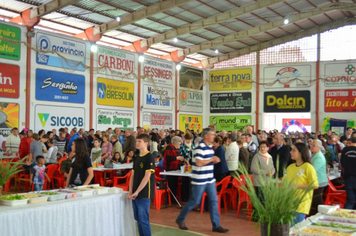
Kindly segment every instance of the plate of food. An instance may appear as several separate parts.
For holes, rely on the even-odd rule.
[[[15,206],[26,205],[28,203],[28,199],[26,197],[19,194],[12,194],[8,195],[5,195],[0,198],[0,204],[2,205],[11,206]]]
[[[43,203],[48,201],[48,196],[40,195],[42,194],[28,193],[22,193],[18,195],[21,195],[28,199],[28,203],[30,204],[34,204]]]
[[[36,193],[40,193],[40,195],[44,196],[48,196],[48,201],[53,201],[64,200],[66,198],[66,194],[65,193],[61,193],[53,191],[41,191]]]

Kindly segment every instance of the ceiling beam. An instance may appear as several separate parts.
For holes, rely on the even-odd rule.
[[[328,30],[335,29],[343,26],[350,25],[356,25],[356,18],[344,18],[344,19],[329,23],[328,23],[302,31],[289,35],[267,41],[263,43],[256,44],[250,47],[245,48],[232,52],[216,57],[211,58],[202,60],[201,64],[204,68],[208,68],[212,67],[216,63],[217,63],[238,57],[244,55],[259,51],[270,47],[278,45],[305,37],[315,35],[313,34],[324,32]]]
[[[195,31],[217,24],[222,23],[240,16],[246,14],[250,13],[254,11],[259,10],[264,8],[284,1],[285,0],[261,0],[254,3],[239,7],[240,8],[235,8],[229,11],[209,17],[205,19],[198,21],[192,23],[166,32],[141,41],[141,47],[148,47],[161,42],[172,39],[181,35],[188,34]]]
[[[113,30],[124,26],[149,17],[156,14],[163,12],[175,7],[182,5],[191,1],[193,0],[166,0],[150,6],[136,11],[132,13],[121,16],[120,17],[120,21],[114,20],[110,21],[94,27],[94,35],[98,34],[102,34],[111,30]]]
[[[40,5],[31,9],[30,12],[30,19],[32,19],[36,17],[40,17],[49,13],[53,12],[62,8],[69,5],[77,3],[80,0],[53,0],[46,3]]]
[[[209,49],[213,49],[218,46],[224,44],[233,42],[247,38],[276,28],[284,26],[284,18],[278,20],[272,21],[267,23],[234,33],[224,36],[189,47],[178,51],[178,56],[185,56]],[[321,7],[308,10],[304,12],[288,16],[289,24],[316,16],[320,15],[333,10],[348,9],[352,9],[356,10],[356,4],[352,3],[331,3]]]

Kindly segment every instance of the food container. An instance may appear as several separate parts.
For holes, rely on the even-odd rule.
[[[347,230],[324,227],[312,226],[308,226],[298,230],[297,232],[293,232],[292,236],[293,235],[304,236],[316,236],[314,235],[322,236],[326,235],[335,236],[356,236],[356,233],[352,230]]]
[[[319,205],[318,208],[318,212],[324,214],[329,214],[333,212],[338,210],[339,208],[339,206],[337,205],[333,206],[327,205]]]
[[[24,199],[16,199],[12,200],[6,199],[0,199],[0,203],[1,205],[12,206],[17,206],[26,205],[28,201],[28,199],[26,198]],[[5,195],[2,197],[7,197],[14,196],[18,197],[18,194],[12,194],[10,195]]]
[[[82,193],[72,190],[61,189],[57,191],[60,193],[62,193],[66,194],[66,199],[70,199],[80,197],[82,197]]]
[[[339,217],[346,218],[356,219],[356,210],[351,210],[339,209],[335,211],[328,214],[328,215],[333,216]]]
[[[66,194],[65,193],[61,193],[53,191],[40,191],[38,192],[34,192],[36,193],[40,193],[42,197],[43,196],[48,196],[48,201],[53,201],[64,200],[66,198]]]
[[[81,193],[81,196],[84,197],[90,196],[94,194],[94,189],[83,187],[77,187],[73,189],[78,193]]]
[[[111,193],[123,193],[124,192],[122,188],[112,187],[110,188],[109,188],[108,192]]]
[[[31,204],[35,204],[44,203],[48,201],[48,196],[40,195],[41,194],[27,193],[21,193],[23,194],[19,194],[24,196],[28,199],[28,203]]]
[[[108,193],[109,189],[109,187],[102,187],[98,184],[94,184],[92,185],[87,185],[86,188],[93,189],[94,189],[94,193],[97,194],[104,194]]]

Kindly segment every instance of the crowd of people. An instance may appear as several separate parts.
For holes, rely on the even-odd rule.
[[[27,165],[32,167],[34,184],[42,184],[35,177],[43,170],[43,166],[52,164],[64,156],[68,156],[68,162],[63,162],[63,168],[67,178],[67,185],[82,185],[89,184],[93,177],[93,166],[103,164],[107,162],[120,163],[129,163],[134,161],[136,156],[145,154],[146,149],[157,163],[161,171],[179,170],[182,165],[191,165],[193,176],[191,180],[183,178],[182,199],[188,203],[176,221],[181,229],[187,229],[184,220],[189,211],[195,208],[204,191],[213,193],[210,187],[224,178],[229,175],[234,176],[242,173],[242,169],[248,170],[253,176],[253,182],[257,194],[262,194],[260,190],[264,183],[264,179],[270,177],[281,178],[286,175],[289,179],[294,179],[296,186],[302,190],[311,185],[315,188],[314,192],[307,194],[296,214],[295,224],[299,222],[307,215],[314,215],[317,211],[317,206],[322,203],[323,192],[328,185],[328,167],[344,168],[344,176],[347,201],[345,208],[353,209],[356,196],[356,172],[354,167],[356,163],[356,135],[351,127],[347,127],[345,135],[338,135],[330,130],[324,134],[320,132],[314,133],[292,132],[272,130],[268,132],[261,130],[254,132],[252,126],[247,126],[245,131],[240,130],[228,131],[214,131],[210,129],[205,129],[201,132],[188,129],[184,131],[170,129],[162,130],[155,129],[147,130],[138,126],[136,130],[130,129],[122,130],[118,128],[102,131],[91,129],[85,132],[83,128],[78,129],[74,128],[69,132],[68,128],[54,129],[50,131],[40,130],[37,134],[26,128],[19,133],[17,128],[11,129],[11,134],[7,137],[4,151],[8,153],[18,153],[20,158],[27,157],[26,161]],[[213,224],[213,231],[222,232],[228,231],[219,225],[218,213],[211,209]],[[166,176],[173,195],[177,195],[178,178]],[[137,137],[145,143],[146,147],[140,146],[141,150],[137,146]],[[189,185],[193,190],[194,196],[189,200]],[[134,199],[141,194],[130,192],[130,198]],[[215,207],[215,198],[210,195],[211,207]],[[144,172],[139,178],[145,178]]]

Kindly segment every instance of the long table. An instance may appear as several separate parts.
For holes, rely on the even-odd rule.
[[[28,204],[24,206],[12,207],[0,205],[0,235],[7,236],[22,236],[26,235],[41,236],[57,236],[86,235],[105,236],[112,235],[119,236],[136,235],[136,229],[131,200],[126,199],[127,192],[116,194],[95,195],[88,197],[84,197],[72,199],[51,202],[35,205]]]
[[[133,163],[128,163],[130,164],[124,164],[116,165],[115,167],[111,168],[103,168],[101,167],[97,168],[93,168],[93,171],[102,172],[103,172],[104,187],[105,185],[106,187],[106,184],[107,172],[111,172],[115,170],[119,170],[132,169],[133,167]]]
[[[170,176],[185,177],[191,177],[192,175],[192,173],[190,172],[185,172],[183,173],[179,170],[176,170],[172,171],[160,172],[160,175]]]

